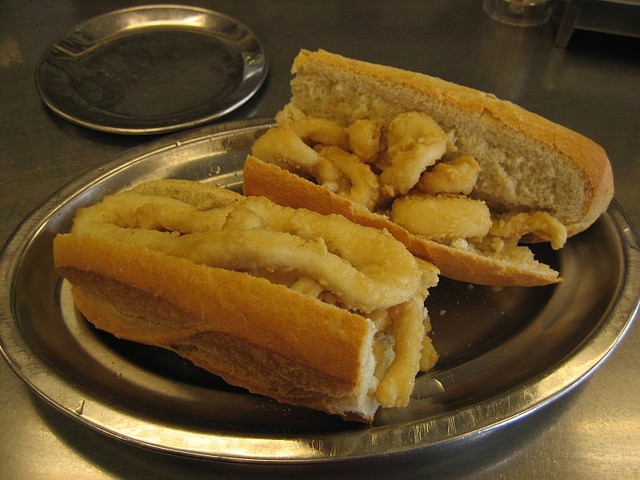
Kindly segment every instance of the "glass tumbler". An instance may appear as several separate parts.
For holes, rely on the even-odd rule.
[[[544,24],[550,19],[552,8],[553,0],[483,0],[483,8],[486,14],[496,20],[506,24],[518,26],[535,26]]]

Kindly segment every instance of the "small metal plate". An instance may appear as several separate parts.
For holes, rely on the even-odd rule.
[[[120,10],[85,21],[64,35],[49,47],[36,69],[36,84],[41,98],[49,108],[66,119],[89,128],[123,134],[152,134],[178,130],[209,122],[239,107],[255,94],[265,80],[268,70],[267,55],[260,41],[249,28],[235,19],[219,13],[194,7],[157,5]]]
[[[208,126],[166,137],[126,153],[103,168],[87,174],[52,197],[17,229],[0,256],[0,345],[5,358],[18,375],[52,406],[90,427],[131,444],[187,456],[243,462],[286,463],[325,462],[384,457],[392,453],[411,452],[469,438],[498,427],[537,409],[574,387],[605,360],[627,330],[637,312],[640,293],[640,255],[636,235],[616,203],[587,231],[571,239],[559,253],[536,245],[536,256],[560,269],[565,282],[542,288],[490,288],[441,279],[440,285],[431,290],[427,303],[432,319],[434,344],[442,356],[434,371],[418,376],[415,393],[407,408],[380,410],[372,427],[353,424],[319,412],[284,405],[231,386],[169,352],[121,340],[93,328],[75,311],[68,286],[54,271],[51,244],[56,233],[68,231],[77,209],[144,180],[169,177],[199,180],[241,190],[243,161],[255,139],[268,128],[266,123],[249,121],[226,126]],[[443,384],[444,393],[433,386]]]

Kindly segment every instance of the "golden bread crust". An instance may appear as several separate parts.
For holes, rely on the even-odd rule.
[[[295,359],[309,368],[352,384],[357,381],[362,362],[361,351],[372,333],[371,323],[363,317],[296,293],[287,288],[243,273],[195,264],[189,260],[127,245],[110,243],[86,235],[58,235],[54,241],[54,257],[57,268],[76,287],[95,296],[99,293],[111,301],[112,313],[98,328],[103,328],[122,338],[143,343],[170,345],[182,339],[206,332],[216,332],[242,338],[251,343],[277,352],[288,358]],[[151,318],[155,323],[110,321],[117,311],[138,311],[140,318]],[[99,323],[98,315],[92,314],[88,319]],[[107,280],[111,281],[112,291],[106,288]],[[129,288],[116,289],[118,284]],[[309,335],[309,330],[316,331],[315,335]],[[334,355],[336,351],[344,352],[339,356]]]
[[[345,412],[336,405],[340,398],[352,395],[354,388],[353,381],[340,379],[311,368],[278,352],[236,336],[216,331],[208,331],[191,335],[187,334],[168,344],[151,342],[146,337],[143,342],[170,350],[200,367],[222,378],[229,384],[244,388],[252,393],[269,396],[281,402],[313,408],[359,421],[371,421],[376,408],[373,402],[363,403],[362,411]],[[149,317],[152,310],[154,319],[170,316],[172,311],[178,316],[185,318],[186,314],[143,292],[134,291],[128,286],[105,278],[99,279],[94,276],[90,281],[92,286],[100,286],[100,290],[92,288],[88,290],[73,287],[73,297],[78,309],[98,327],[107,331],[124,331],[123,325],[134,324],[130,311],[113,309],[114,295],[104,295],[109,291],[118,290],[135,301],[137,312]]]
[[[358,225],[339,215],[321,215],[310,210],[286,208],[263,197],[246,197],[215,186],[180,180],[158,180],[140,184],[127,191],[108,196],[76,213],[71,233],[56,235],[53,246],[56,270],[69,281],[76,307],[96,327],[123,339],[167,348],[233,384],[286,403],[318,409],[346,418],[371,423],[378,407],[400,407],[408,403],[417,371],[432,367],[438,355],[424,338],[430,329],[424,304],[429,288],[437,283],[437,268],[416,258],[388,233]]]

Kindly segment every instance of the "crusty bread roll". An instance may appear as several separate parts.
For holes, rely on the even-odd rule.
[[[312,119],[322,119],[337,123],[348,133],[355,123],[366,119],[381,126],[381,152],[385,145],[385,132],[398,116],[416,112],[430,116],[448,137],[447,148],[441,159],[468,156],[478,161],[479,171],[469,198],[483,202],[489,208],[495,225],[505,216],[545,214],[549,221],[538,230],[540,217],[520,224],[517,238],[509,238],[497,248],[490,247],[494,238],[451,240],[426,237],[392,221],[388,200],[367,208],[327,189],[304,171],[305,164],[290,165],[276,153],[262,155],[266,148],[255,150],[245,166],[244,189],[246,195],[265,195],[282,204],[340,213],[359,223],[385,228],[406,244],[413,253],[433,262],[445,276],[459,280],[492,285],[542,285],[561,281],[558,272],[536,261],[527,247],[515,246],[519,240],[540,241],[555,236],[554,249],[563,244],[562,232],[540,236],[541,230],[562,228],[566,238],[585,230],[605,211],[614,193],[611,167],[605,152],[599,145],[577,133],[492,95],[425,75],[351,59],[324,51],[309,52],[303,49],[293,63],[290,101],[276,116],[278,127],[295,129],[296,122]],[[310,146],[323,141],[318,134],[305,127],[311,140],[303,138]],[[386,163],[376,172],[382,184]],[[335,145],[346,143],[333,135]],[[411,195],[417,185],[410,191],[401,194]],[[501,231],[497,226],[491,232]]]
[[[427,336],[430,326],[424,303],[429,288],[437,283],[438,269],[413,257],[400,242],[378,230],[357,225],[338,215],[323,216],[315,212],[282,207],[262,197],[249,198],[208,184],[177,180],[162,180],[143,183],[123,193],[107,196],[98,204],[78,210],[71,233],[57,235],[54,241],[55,268],[70,282],[77,309],[96,327],[123,339],[163,347],[224,378],[229,383],[289,404],[313,408],[354,420],[371,422],[379,406],[392,407],[407,405],[417,371],[431,368],[438,357]],[[367,254],[367,250],[388,252],[386,257]]]

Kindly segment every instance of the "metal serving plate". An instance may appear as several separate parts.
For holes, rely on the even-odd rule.
[[[442,358],[435,370],[418,378],[415,394],[407,408],[380,411],[372,426],[355,425],[315,411],[287,406],[233,387],[168,352],[120,340],[94,329],[75,311],[67,284],[55,273],[52,262],[52,240],[57,233],[69,230],[75,210],[144,180],[169,177],[199,180],[241,190],[243,160],[254,140],[267,126],[257,120],[222,126],[209,126],[163,138],[124,154],[111,163],[83,177],[58,192],[20,226],[2,251],[0,290],[0,339],[3,355],[18,375],[51,405],[89,427],[131,444],[188,456],[246,462],[325,462],[375,457],[426,448],[475,436],[522,416],[556,398],[588,376],[612,351],[632,322],[638,308],[640,265],[637,237],[615,201],[591,229],[571,239],[559,254],[540,246],[534,249],[539,258],[559,268],[566,281],[556,286],[537,288],[490,288],[441,279],[440,285],[432,290],[427,304],[432,315],[433,338]],[[433,387],[443,384],[444,393]]]
[[[213,11],[192,7],[168,5],[153,5],[120,10],[93,18],[80,24],[52,43],[38,65],[36,72],[36,85],[44,103],[63,118],[92,129],[125,134],[151,134],[178,130],[206,123],[236,109],[254,95],[263,83],[268,73],[267,55],[260,41],[248,27],[235,19]]]

